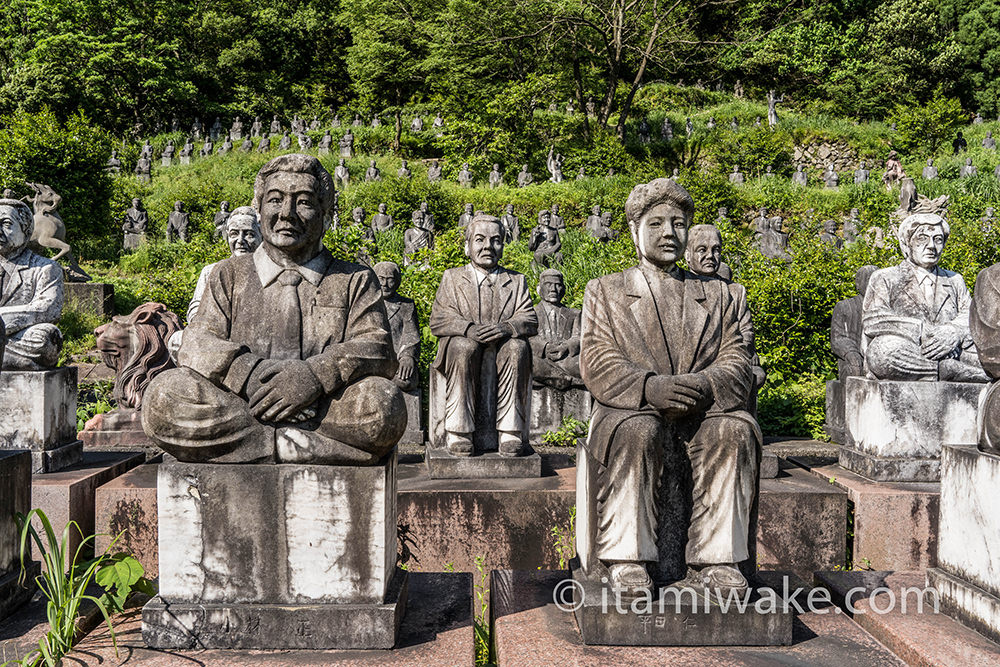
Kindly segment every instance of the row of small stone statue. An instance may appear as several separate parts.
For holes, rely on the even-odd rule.
[[[226,132],[220,117],[216,117],[211,127],[206,130],[199,117],[195,117],[190,129],[190,135],[196,139],[201,139],[203,135],[217,142]],[[255,116],[249,129],[249,137],[260,137],[269,132],[273,135],[282,133],[285,129],[278,115],[274,114],[266,129],[260,116]],[[290,123],[290,131],[296,135],[309,131],[317,131],[323,128],[323,123],[316,115],[308,124],[295,113]],[[236,116],[227,134],[234,140],[243,139],[244,125],[240,116]],[[418,114],[412,118],[410,125],[411,131],[424,131],[424,119]],[[431,128],[441,128],[445,124],[442,114],[438,111],[431,123]],[[336,112],[329,123],[329,128],[338,128],[344,125]],[[181,132],[180,121],[176,117],[171,120],[171,132]],[[356,113],[350,127],[360,127],[365,124],[360,115]],[[382,123],[380,116],[376,114],[370,122],[370,127],[380,127]]]

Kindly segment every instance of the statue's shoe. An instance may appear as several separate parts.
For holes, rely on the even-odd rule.
[[[513,457],[521,455],[523,451],[523,443],[520,433],[505,433],[500,434],[499,445],[499,455],[506,457]]]
[[[608,568],[612,585],[619,587],[625,596],[635,596],[647,593],[651,590],[653,582],[644,565],[634,562],[612,563]]]
[[[450,453],[455,456],[468,457],[472,455],[474,449],[471,434],[449,432],[447,435],[447,447]]]
[[[702,568],[699,573],[701,577],[703,586],[711,590],[717,590],[724,595],[732,591],[741,594],[746,592],[748,588],[748,582],[739,570],[734,565],[713,565]]]

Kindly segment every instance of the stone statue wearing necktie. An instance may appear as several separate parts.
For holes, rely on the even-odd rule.
[[[445,271],[435,298],[429,322],[432,333],[439,338],[438,351],[431,371],[444,374],[445,392],[444,428],[448,450],[455,456],[471,456],[475,451],[476,412],[486,408],[478,403],[479,393],[489,397],[491,392],[480,392],[481,367],[487,349],[495,352],[497,382],[496,399],[496,427],[500,455],[515,456],[524,452],[530,396],[532,369],[531,350],[527,339],[536,333],[538,324],[524,276],[499,266],[504,247],[506,233],[498,218],[478,212],[465,229],[465,251],[470,260],[470,264]]]
[[[897,266],[879,270],[872,275],[863,303],[864,354],[868,375],[876,379],[901,381],[932,380],[959,382],[987,382],[987,377],[981,366],[969,327],[971,296],[962,276],[937,266],[951,230],[946,220],[937,214],[919,213],[908,216],[899,226],[898,237],[904,260]]]
[[[554,269],[546,269],[539,277],[538,293],[541,300],[535,309],[538,320],[538,334],[530,339],[533,356],[533,380],[536,385],[545,385],[564,390],[572,386],[582,386],[580,371],[580,311],[563,305],[562,300],[566,291],[562,273]]]
[[[334,203],[333,179],[314,157],[294,153],[277,157],[259,171],[254,186],[254,204],[259,213],[263,242],[253,253],[222,260],[212,272],[196,315],[186,330],[178,354],[178,368],[159,375],[147,388],[143,413],[143,429],[160,447],[182,461],[233,463],[260,462],[374,465],[392,451],[407,425],[402,393],[392,381],[397,369],[397,360],[378,281],[369,269],[334,258],[322,244]]]

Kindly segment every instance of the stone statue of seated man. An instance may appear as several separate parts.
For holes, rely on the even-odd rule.
[[[753,383],[750,347],[740,334],[739,314],[729,286],[724,281],[695,275],[676,265],[685,251],[695,205],[689,193],[674,180],[662,178],[635,187],[626,201],[626,217],[640,264],[591,281],[585,291],[581,352],[581,375],[594,400],[591,427],[585,446],[588,466],[597,467],[594,480],[577,489],[589,495],[585,512],[597,512],[584,536],[593,567],[607,567],[609,586],[619,586],[626,595],[648,593],[659,580],[673,543],[684,545],[679,576],[696,587],[743,592],[749,585],[737,565],[747,559],[762,436],[755,420],[746,410]],[[682,520],[663,499],[681,489],[676,501],[691,508]]]
[[[263,242],[254,253],[222,260],[212,272],[195,318],[186,329],[178,355],[179,368],[161,374],[150,383],[144,401],[143,428],[152,441],[181,461],[231,463],[267,462],[345,465],[375,465],[392,451],[407,425],[403,395],[392,381],[398,365],[379,284],[371,270],[334,258],[321,242],[329,225],[335,196],[333,179],[314,156],[287,153],[270,161],[256,174],[253,205],[259,213]]]
[[[863,329],[866,345],[865,359],[869,376],[877,379],[907,381],[920,380],[964,382],[986,382],[969,329],[970,294],[961,275],[939,267],[938,263],[950,233],[950,227],[945,219],[936,214],[920,213],[907,216],[900,225],[897,236],[904,260],[897,266],[879,270],[871,277],[863,307]]]
[[[563,305],[562,301],[566,291],[563,274],[556,269],[545,269],[539,277],[538,292],[541,301],[535,308],[538,325],[538,333],[530,339],[533,361],[533,383],[564,390],[572,386],[583,386],[580,371],[580,339],[581,311]]]
[[[465,251],[470,260],[470,264],[445,271],[435,297],[429,322],[431,332],[440,339],[433,368],[445,376],[444,427],[448,451],[457,456],[471,456],[474,452],[473,435],[476,429],[477,393],[485,349],[494,347],[498,385],[496,395],[496,426],[501,456],[516,456],[523,452],[531,386],[532,358],[528,338],[536,334],[538,325],[524,276],[499,266],[504,250],[506,234],[498,218],[479,212],[465,229]]]
[[[418,388],[420,378],[418,367],[420,348],[420,331],[414,300],[398,295],[398,289],[401,283],[401,273],[398,265],[392,262],[378,262],[373,269],[379,281],[393,338],[395,352],[399,362],[399,367],[393,380],[400,389],[409,392]]]
[[[56,324],[60,318],[64,301],[63,271],[56,262],[37,254],[28,248],[34,225],[34,220],[31,210],[23,201],[5,198],[0,200],[0,317],[3,323],[7,342],[1,365],[4,370],[44,370],[56,367],[62,344],[62,335]]]

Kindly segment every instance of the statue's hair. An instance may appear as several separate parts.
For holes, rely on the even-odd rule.
[[[637,185],[631,192],[625,204],[626,219],[631,223],[637,223],[648,210],[661,203],[670,203],[680,208],[684,213],[687,220],[692,219],[694,212],[694,203],[692,198],[685,188],[669,178],[659,178],[644,184]]]
[[[698,224],[700,225],[695,225],[690,228],[688,234],[688,247],[692,247],[694,238],[697,234],[706,233],[714,233],[721,243],[721,234],[718,228],[713,224]]]
[[[549,209],[543,209],[538,212],[538,214],[537,218],[539,223],[541,222],[543,215],[548,215],[551,222],[551,213]]]
[[[543,281],[549,278],[558,278],[564,281],[564,277],[562,272],[556,269],[549,268],[542,271],[540,275],[538,280],[539,284]]]
[[[388,270],[395,276],[397,280],[401,278],[401,272],[399,267],[396,263],[388,261],[382,261],[384,262],[379,262],[372,268],[376,275],[380,275],[380,270]]]
[[[106,365],[115,370],[117,375],[112,395],[121,407],[140,408],[143,395],[150,381],[161,372],[174,367],[174,363],[169,354],[167,343],[172,334],[182,329],[179,317],[160,303],[148,302],[139,306],[127,316],[116,316],[111,322],[96,329],[98,348]],[[119,356],[101,345],[110,338],[112,343],[124,344],[123,356]]]
[[[34,231],[34,219],[33,214],[29,206],[23,201],[12,199],[0,199],[0,206],[4,206],[11,207],[14,211],[14,218],[18,223],[27,239],[30,239]]]
[[[255,178],[253,207],[259,212],[265,195],[264,188],[269,177],[277,172],[287,172],[309,174],[316,179],[319,198],[324,221],[331,214],[334,202],[335,188],[333,179],[317,158],[309,155],[295,153],[278,156],[270,161],[262,167]]]
[[[466,245],[471,241],[473,228],[478,224],[485,223],[489,223],[497,225],[501,231],[501,237],[504,238],[504,228],[499,218],[495,216],[482,212],[477,212],[469,223],[465,228],[464,236]]]
[[[941,226],[946,242],[950,234],[950,226],[946,219],[939,215],[932,213],[917,213],[909,216],[903,220],[898,229],[897,236],[904,257],[908,256],[909,247],[909,243],[917,228],[921,226]]]

